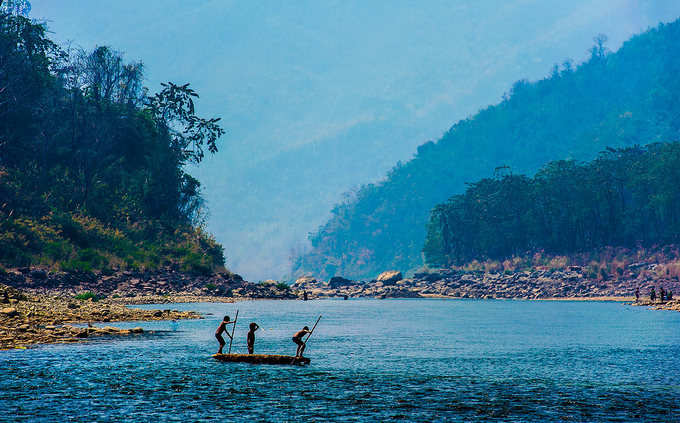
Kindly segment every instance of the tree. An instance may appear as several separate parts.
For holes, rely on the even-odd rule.
[[[27,17],[30,12],[31,8],[30,2],[27,0],[0,0],[0,11],[2,12],[11,14],[17,16],[22,16]]]
[[[196,164],[201,162],[204,156],[204,144],[210,153],[216,153],[218,149],[216,143],[217,139],[226,132],[218,123],[220,118],[203,119],[195,115],[194,99],[199,97],[197,93],[189,87],[190,84],[179,85],[169,82],[161,84],[163,89],[158,93],[148,99],[147,106],[160,130],[171,138],[173,147],[180,157],[180,163],[184,164],[188,162]]]
[[[609,51],[606,45],[608,38],[606,35],[602,33],[593,38],[595,45],[589,50],[591,54],[591,58],[596,59],[604,59]]]
[[[448,202],[436,206],[432,211],[424,251],[428,264],[437,265],[463,264],[474,259],[501,259],[536,251],[545,251],[549,253],[576,253],[609,246],[634,248],[639,245],[667,244],[680,241],[680,229],[678,208],[680,204],[680,188],[676,182],[680,174],[680,143],[667,143],[621,149],[606,149],[592,162],[556,161],[547,164],[532,178],[509,175],[493,179],[483,179],[468,186],[464,193],[451,197]]]

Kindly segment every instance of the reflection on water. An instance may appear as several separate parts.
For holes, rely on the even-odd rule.
[[[138,421],[325,421],[386,421],[490,421],[680,421],[680,313],[651,311],[609,303],[437,300],[358,300],[354,301],[252,301],[233,304],[176,304],[177,308],[213,313],[202,321],[144,322],[140,324],[157,334],[123,339],[102,339],[82,345],[52,345],[26,351],[0,352],[0,408],[10,411],[0,415],[0,421],[98,421],[115,420]],[[253,320],[266,329],[256,333],[255,353],[295,354],[291,335],[305,325],[311,326],[319,314],[324,315],[306,351],[313,364],[304,368],[221,363],[209,358],[218,349],[213,334],[222,315],[234,313],[240,309],[233,349],[245,353],[247,326]],[[126,327],[140,326],[137,322],[118,325]]]

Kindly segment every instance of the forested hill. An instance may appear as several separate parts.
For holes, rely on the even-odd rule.
[[[312,251],[296,259],[293,268],[295,274],[309,273],[321,277],[340,275],[355,278],[371,278],[384,269],[411,269],[422,264],[422,251],[430,209],[465,189],[465,183],[493,175],[496,168],[507,165],[515,173],[533,173],[548,161],[560,159],[590,160],[607,147],[617,147],[680,139],[680,105],[676,100],[680,93],[680,22],[676,21],[650,30],[629,40],[615,54],[607,51],[604,36],[597,37],[588,60],[576,67],[569,62],[554,67],[549,77],[536,82],[518,81],[499,104],[486,108],[468,119],[456,123],[439,141],[422,144],[412,160],[394,167],[383,182],[364,186],[350,199],[336,206],[329,221],[310,236]]]
[[[51,269],[77,271],[129,269],[145,270],[170,265],[189,272],[205,273],[224,265],[223,248],[199,228],[202,204],[199,182],[184,171],[185,164],[198,164],[207,152],[217,152],[216,141],[224,132],[216,119],[205,119],[196,115],[194,101],[198,96],[188,85],[163,84],[158,93],[152,94],[143,88],[142,63],[126,63],[121,54],[107,47],[100,47],[92,51],[64,50],[50,40],[45,26],[21,15],[21,8],[10,7],[0,10],[0,267],[40,265]]]
[[[676,142],[607,150],[592,162],[581,164],[570,161],[555,161],[544,166],[533,178],[508,174],[494,178],[487,178],[470,185],[463,194],[457,195],[433,209],[424,251],[427,264],[437,267],[459,265],[476,260],[502,260],[515,256],[525,256],[534,252],[545,252],[549,254],[568,254],[598,250],[608,246],[634,248],[676,243],[680,240],[680,144]]]

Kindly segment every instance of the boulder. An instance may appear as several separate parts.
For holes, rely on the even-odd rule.
[[[0,310],[0,314],[1,314],[7,317],[15,317],[19,315],[18,310],[17,312],[16,308],[11,307],[7,307]]]
[[[303,288],[315,285],[319,282],[314,277],[310,276],[302,276],[296,280],[292,286],[294,288]]]
[[[378,276],[377,281],[381,282],[385,285],[390,285],[395,284],[399,281],[403,279],[402,273],[398,271],[385,271]]]
[[[354,282],[348,279],[338,276],[333,276],[329,281],[329,286],[331,289],[335,289],[344,286],[349,286],[354,284]]]
[[[86,338],[89,336],[88,331],[87,329],[83,329],[75,332],[74,335],[77,338]]]
[[[384,292],[380,297],[384,299],[385,298],[418,298],[422,296],[417,292],[406,289],[398,289],[390,288]]]
[[[47,272],[43,270],[39,269],[35,269],[30,272],[30,277],[37,280],[43,280],[47,279]]]

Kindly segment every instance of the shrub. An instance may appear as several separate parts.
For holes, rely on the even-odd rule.
[[[20,267],[38,263],[72,272],[88,272],[106,269],[110,267],[138,271],[144,269],[148,270],[171,266],[185,272],[201,275],[211,274],[215,269],[223,269],[224,261],[223,249],[212,237],[201,230],[185,225],[172,229],[156,221],[139,221],[132,223],[119,222],[121,226],[113,228],[92,217],[66,212],[52,212],[37,220],[23,217],[16,217],[12,219],[0,219],[0,262],[7,267]]]
[[[125,268],[128,270],[134,271],[138,271],[140,268],[139,264],[133,259],[131,258],[126,258],[125,263]]]
[[[90,244],[90,240],[88,234],[78,222],[74,221],[71,215],[64,213],[56,213],[51,216],[51,222],[59,228],[61,235],[80,247],[88,247]]]
[[[75,299],[85,301],[91,299],[96,302],[97,301],[104,298],[104,297],[94,293],[90,291],[88,291],[74,296]]]
[[[605,267],[601,267],[603,268],[600,268],[600,276],[602,280],[607,280],[609,277],[608,273]]]
[[[73,272],[90,272],[96,269],[100,269],[108,265],[108,260],[96,251],[90,248],[87,248],[79,251],[77,257],[62,263],[61,266],[62,270]]]
[[[277,284],[276,287],[278,290],[286,291],[290,289],[289,285],[283,282],[281,282]]]
[[[68,241],[64,240],[56,240],[52,241],[48,241],[45,245],[44,249],[44,253],[50,258],[55,261],[59,261],[67,258],[72,253],[73,249],[71,245]]]
[[[181,270],[185,272],[197,274],[202,275],[209,275],[212,270],[211,264],[204,255],[199,254],[195,252],[190,252],[181,258]]]
[[[61,270],[68,272],[78,273],[79,272],[90,272],[93,270],[91,265],[92,264],[76,260],[69,260],[61,263],[60,266]]]

